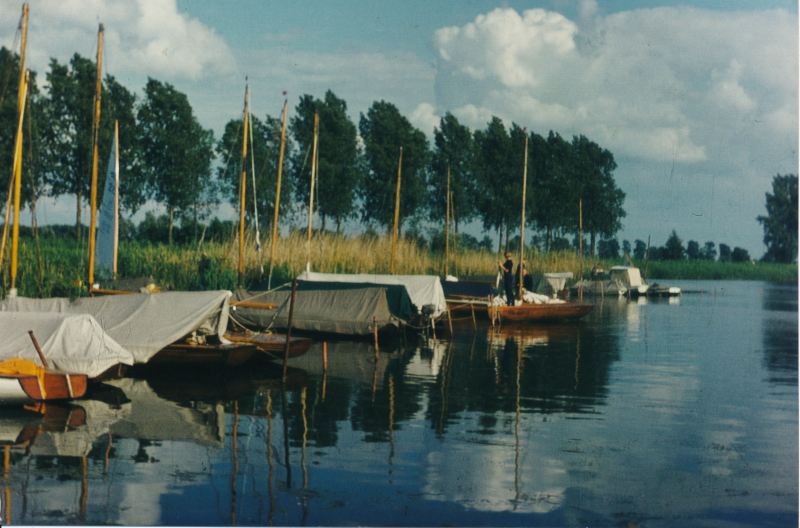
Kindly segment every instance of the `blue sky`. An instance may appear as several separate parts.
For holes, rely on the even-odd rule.
[[[632,0],[472,1],[337,2],[66,0],[32,0],[28,64],[44,78],[50,56],[66,62],[73,53],[94,57],[98,21],[106,26],[104,69],[140,95],[148,76],[168,82],[187,94],[201,123],[219,136],[226,122],[240,114],[246,76],[249,80],[254,114],[278,116],[287,90],[291,109],[305,93],[321,98],[329,88],[346,101],[353,122],[376,100],[388,100],[429,136],[447,110],[475,131],[496,116],[545,136],[551,129],[566,137],[582,134],[613,153],[619,166],[615,174],[618,186],[626,192],[624,228],[618,240],[648,239],[661,246],[674,228],[682,239],[744,247],[756,259],[764,253],[763,232],[755,217],[765,213],[765,196],[774,175],[798,172],[798,3],[784,0],[742,1],[645,2]],[[39,223],[73,223],[75,200],[69,196],[40,203]],[[11,47],[22,4],[1,0],[0,44]],[[481,225],[471,225],[469,232],[482,239]],[[232,211],[223,206],[219,216],[233,218]]]

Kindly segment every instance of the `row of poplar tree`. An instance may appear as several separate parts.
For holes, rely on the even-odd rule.
[[[349,118],[345,102],[329,90],[322,100],[303,94],[288,121],[280,202],[281,218],[309,206],[314,115],[319,115],[317,175],[314,210],[320,216],[323,230],[333,222],[338,233],[347,219],[387,228],[393,226],[398,170],[401,166],[400,230],[422,220],[445,224],[449,172],[451,214],[456,228],[475,219],[481,221],[486,231],[499,233],[500,243],[520,228],[526,137],[527,151],[526,223],[549,243],[553,238],[579,232],[579,223],[590,237],[592,254],[598,237],[611,237],[622,227],[624,193],[616,187],[613,175],[616,165],[612,154],[582,135],[568,140],[552,132],[544,137],[513,124],[509,129],[495,116],[483,130],[472,131],[447,112],[434,132],[433,144],[390,103],[376,100],[356,126]],[[167,83],[149,78],[141,98],[107,74],[102,87],[99,153],[102,168],[108,159],[115,120],[120,126],[120,206],[131,215],[150,199],[166,206],[172,228],[172,218],[207,218],[224,199],[238,206],[240,178],[243,166],[249,183],[255,173],[257,210],[261,227],[268,227],[273,219],[281,135],[281,116],[252,117],[252,143],[248,145],[248,159],[242,160],[242,118],[229,121],[220,140],[198,123],[187,96]],[[36,75],[32,73],[24,142],[25,155],[22,198],[27,207],[35,204],[36,195],[77,197],[76,226],[81,226],[81,205],[88,202],[91,186],[96,64],[77,54],[65,65],[52,58],[46,76],[46,90],[39,90]],[[0,80],[5,80],[0,101],[0,164],[11,168],[13,138],[17,124],[14,80],[19,78],[18,56],[4,48],[0,50]],[[0,173],[0,197],[5,201],[10,170]],[[252,185],[247,184],[247,219],[253,221]],[[98,191],[102,193],[105,170],[100,169]]]

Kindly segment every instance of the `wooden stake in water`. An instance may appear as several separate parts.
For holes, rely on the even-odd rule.
[[[402,154],[403,150],[400,146],[400,151],[398,167],[398,173],[396,193],[394,221],[392,247],[390,273],[395,274],[395,264],[399,218],[401,182]]]
[[[89,262],[88,287],[91,295],[93,287],[94,272],[96,220],[97,198],[98,154],[98,147],[100,131],[101,98],[102,88],[102,48],[104,27],[100,23],[98,37],[98,45],[96,75],[96,85],[93,147],[91,197],[89,244]]]
[[[282,378],[282,384],[285,383],[288,364],[290,345],[291,333],[293,321],[293,316],[296,294],[297,280],[293,278],[288,322],[286,339],[284,353],[284,360]]]

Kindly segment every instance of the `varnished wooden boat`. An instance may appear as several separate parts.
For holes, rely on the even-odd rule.
[[[260,351],[264,352],[269,359],[283,359],[285,354],[286,336],[248,332],[234,332],[228,331],[224,336],[227,340],[239,344],[248,344],[256,346]],[[299,357],[307,352],[312,342],[312,338],[302,337],[292,337],[289,346],[289,358]]]
[[[15,372],[6,369],[0,373],[0,405],[11,405],[30,404],[43,401],[76,399],[85,395],[87,387],[87,376],[82,374],[72,374],[43,368],[34,365],[34,369],[19,369]]]
[[[223,345],[196,344],[185,342],[171,344],[154,355],[148,362],[147,366],[163,366],[167,365],[175,366],[210,367],[240,366],[251,360],[258,352],[258,348],[252,344],[235,343]]]
[[[497,318],[502,322],[508,321],[519,322],[533,322],[555,320],[573,319],[578,319],[586,315],[593,310],[594,305],[567,302],[565,303],[544,304],[524,303],[519,306],[493,306],[488,308],[488,313],[490,318]]]

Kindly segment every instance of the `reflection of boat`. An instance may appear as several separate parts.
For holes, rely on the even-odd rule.
[[[286,336],[248,332],[226,332],[225,338],[234,343],[245,343],[253,345],[263,352],[265,352],[268,359],[284,359],[286,343]],[[289,343],[289,358],[297,357],[307,352],[312,343],[312,339],[300,337],[292,337]]]
[[[21,447],[29,446],[40,432],[61,431],[71,430],[86,423],[86,412],[82,407],[71,405],[62,406],[51,404],[40,403],[34,405],[11,409],[0,409],[0,446]]]

